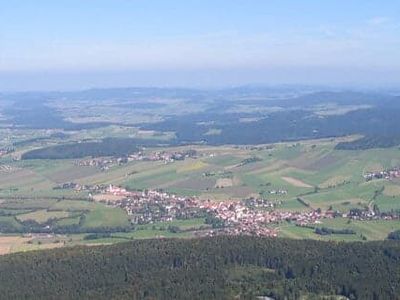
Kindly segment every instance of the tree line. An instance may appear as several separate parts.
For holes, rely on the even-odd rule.
[[[319,298],[328,295],[340,295],[352,299],[397,299],[400,294],[400,244],[395,241],[388,241],[361,243],[343,243],[302,240],[274,239],[242,236],[236,237],[220,237],[193,239],[141,240],[108,246],[67,248],[8,255],[0,257],[0,296],[10,299],[209,299],[230,299],[240,296],[241,299],[252,299],[259,296],[270,297],[277,300],[284,299],[298,299],[304,296]]]

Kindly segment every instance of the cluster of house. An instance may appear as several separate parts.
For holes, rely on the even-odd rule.
[[[321,223],[321,219],[333,218],[338,216],[351,219],[362,220],[382,219],[387,220],[399,219],[400,213],[380,213],[372,209],[351,209],[349,213],[342,214],[332,210],[322,211],[320,209],[300,212],[281,211],[275,208],[283,203],[278,200],[270,200],[252,197],[239,201],[219,201],[201,200],[196,197],[179,196],[157,190],[129,191],[124,188],[112,185],[82,185],[71,182],[62,184],[56,187],[62,189],[74,189],[78,191],[87,190],[94,194],[101,194],[105,196],[112,196],[106,202],[107,204],[124,209],[130,217],[133,224],[147,224],[157,222],[167,222],[172,220],[211,216],[218,222],[219,226],[206,232],[207,235],[228,234],[238,234],[274,237],[278,234],[274,226],[267,226],[289,221],[299,226],[306,226]]]
[[[88,191],[92,193],[100,193],[105,191],[107,187],[106,185],[86,185],[80,184],[73,182],[65,182],[67,183],[62,183],[52,188],[55,190],[66,189],[72,189],[78,192],[81,191]]]
[[[258,151],[266,150],[270,150],[274,149],[274,146],[272,145],[265,145],[261,146],[244,146],[240,149],[250,150],[253,151],[257,150]]]
[[[205,177],[211,177],[218,176],[224,178],[228,178],[233,176],[233,172],[224,170],[222,171],[209,171],[202,173],[202,176]]]
[[[329,210],[324,212],[319,209],[300,212],[281,211],[275,208],[283,203],[277,199],[273,201],[265,199],[253,197],[237,201],[219,201],[201,200],[196,197],[179,196],[157,190],[129,191],[124,188],[112,185],[85,185],[69,182],[55,187],[61,189],[73,189],[77,191],[89,191],[94,194],[101,194],[107,197],[113,195],[105,203],[124,209],[131,218],[131,222],[135,224],[144,224],[169,221],[177,219],[186,219],[198,217],[212,216],[222,226],[207,233],[211,235],[220,234],[248,234],[262,236],[276,236],[277,232],[273,227],[268,225],[289,221],[299,226],[306,226],[320,223],[321,219],[339,216],[346,218],[361,220],[382,219],[388,220],[399,219],[399,213],[380,213],[372,208],[363,210],[359,209],[353,209],[348,213],[342,214]]]
[[[144,224],[163,221],[171,221],[178,218],[183,219],[198,217],[202,215],[202,210],[195,198],[191,197],[181,197],[176,195],[154,190],[136,191],[127,191],[126,189],[110,185],[105,192],[115,196],[121,196],[120,200],[113,201],[108,204],[120,207],[126,211],[129,216],[131,216],[131,222],[135,224]]]
[[[226,228],[235,228],[234,232],[243,232],[252,233],[260,236],[265,235],[274,237],[275,231],[265,227],[270,224],[278,224],[284,221],[290,221],[300,226],[305,226],[311,224],[318,224],[322,218],[332,218],[334,217],[333,213],[329,211],[325,212],[318,211],[300,212],[290,212],[271,210],[262,210],[252,209],[240,202],[230,201],[226,201],[222,202],[205,202],[199,206],[204,207],[207,212],[213,213],[215,217],[223,221]],[[232,229],[227,231],[232,231]]]
[[[272,190],[266,191],[270,194],[273,195],[285,195],[289,192],[287,190],[283,189],[279,189],[277,190]]]
[[[128,159],[124,157],[111,157],[109,158],[96,158],[77,161],[74,164],[78,166],[93,167],[99,168],[101,171],[105,171],[111,168],[111,167],[124,164],[128,162]]]
[[[400,178],[400,167],[395,167],[397,168],[394,168],[387,170],[375,172],[369,172],[363,175],[363,176],[366,181],[370,181],[374,179],[384,179],[391,180],[395,178]]]
[[[243,199],[242,201],[247,207],[254,208],[273,208],[282,204],[282,201],[275,200],[273,201],[261,198],[249,197],[251,198]]]
[[[386,212],[382,212],[376,211],[373,209],[366,209],[353,208],[348,212],[350,213],[342,214],[342,217],[351,219],[356,220],[364,221],[371,220],[396,220],[400,219],[400,212],[398,211]]]
[[[96,167],[102,171],[106,171],[115,166],[122,165],[132,161],[163,161],[167,163],[173,162],[179,160],[183,160],[190,157],[195,159],[197,156],[197,152],[194,150],[189,150],[185,151],[178,151],[174,152],[162,151],[158,151],[146,154],[142,151],[128,155],[129,156],[118,157],[96,158],[89,159],[77,161],[76,160],[75,165],[79,166]]]
[[[275,228],[271,228],[264,226],[265,227],[256,226],[252,226],[251,224],[246,226],[228,227],[217,229],[211,230],[206,233],[206,236],[227,235],[247,235],[252,236],[273,237],[277,237],[278,235],[278,230]]]
[[[129,155],[128,157],[128,161],[163,161],[167,163],[173,162],[179,160],[184,160],[187,158],[197,158],[197,152],[196,150],[188,149],[190,150],[180,151],[157,151],[147,154],[143,153],[145,152],[140,151],[134,154]]]
[[[184,197],[160,191],[153,190],[137,191],[128,191],[123,188],[110,185],[102,193],[121,197],[121,199],[110,201],[109,204],[115,206],[123,208],[131,217],[132,223],[139,224],[143,224],[164,221],[171,221],[175,219],[184,219],[211,215],[222,224],[221,228],[210,231],[209,234],[213,235],[222,233],[227,234],[249,234],[261,236],[276,236],[277,232],[274,228],[269,228],[267,224],[277,224],[284,221],[291,221],[301,226],[311,224],[319,223],[321,218],[332,218],[335,216],[330,212],[313,211],[307,212],[287,212],[261,208],[272,208],[279,204],[279,203],[261,199],[250,198],[242,201],[220,201],[216,202],[208,200],[207,201],[201,200],[195,197]]]

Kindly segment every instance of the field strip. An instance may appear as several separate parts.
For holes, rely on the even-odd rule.
[[[21,246],[23,243],[28,241],[32,239],[30,238],[26,238],[19,236],[0,236],[0,255],[10,254],[9,253],[13,250],[11,249],[17,246]]]
[[[248,172],[248,174],[258,174],[266,172],[272,172],[288,168],[289,166],[287,162],[283,161],[277,161],[265,167]]]
[[[310,185],[298,179],[291,177],[282,176],[281,178],[290,184],[296,187],[312,188],[313,186]]]

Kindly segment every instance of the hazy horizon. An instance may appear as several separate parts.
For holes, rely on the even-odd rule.
[[[91,1],[42,0],[33,2],[15,1],[2,3],[0,11],[0,91],[53,90],[70,90],[107,87],[141,86],[219,87],[232,85],[261,84],[295,84],[358,87],[392,87],[400,84],[400,4],[396,1],[386,1],[384,6],[377,1],[340,1],[325,2],[309,0],[299,2],[287,1],[228,1],[194,0],[182,2],[174,0],[166,2],[158,0],[148,1],[107,0]]]
[[[388,73],[382,72],[368,76],[368,80],[358,80],[356,72],[347,72],[346,80],[335,80],[336,71],[331,74],[324,73],[332,80],[322,80],[319,72],[309,75],[306,80],[297,80],[296,76],[302,71],[276,70],[272,77],[264,70],[246,70],[241,72],[229,70],[203,72],[199,71],[185,72],[163,71],[165,72],[145,71],[117,72],[93,72],[75,73],[71,72],[65,73],[42,72],[34,73],[0,73],[0,93],[36,91],[75,91],[91,89],[143,87],[166,88],[185,88],[214,89],[247,86],[304,86],[349,89],[364,89],[368,90],[391,89],[398,89],[399,85],[396,81],[386,82],[380,82],[373,79],[377,77],[381,77]]]

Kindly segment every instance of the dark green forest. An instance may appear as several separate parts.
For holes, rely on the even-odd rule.
[[[347,150],[392,147],[400,144],[400,134],[396,123],[397,117],[400,113],[400,109],[394,106],[386,108],[379,107],[354,111],[346,114],[321,117],[307,110],[290,110],[273,113],[265,117],[260,115],[258,121],[245,123],[238,121],[243,117],[252,117],[256,115],[250,114],[204,112],[185,116],[171,117],[159,123],[143,125],[142,129],[161,131],[175,131],[178,142],[192,143],[200,141],[212,145],[235,144],[257,144],[274,143],[284,141],[295,141],[305,139],[314,139],[345,136],[347,135],[360,134],[366,137],[355,142],[340,144],[337,149]],[[222,132],[218,135],[207,135],[211,127]]]
[[[135,139],[125,138],[108,138],[98,142],[89,142],[77,143],[53,146],[40,149],[36,149],[23,154],[21,159],[67,159],[80,158],[90,156],[94,157],[105,156],[123,156],[138,151],[138,148]]]
[[[7,255],[0,258],[0,296],[5,299],[235,299],[254,299],[259,296],[268,296],[274,299],[298,299],[302,296],[309,296],[311,300],[323,296],[342,295],[352,299],[400,299],[400,242],[389,241],[362,243],[344,243],[247,237],[215,237],[210,238],[179,240],[145,240],[107,246],[91,247],[78,247]]]
[[[340,142],[335,149],[344,150],[356,150],[374,148],[383,148],[392,147],[400,144],[400,134],[397,128],[396,120],[400,110],[392,109],[385,110],[363,110],[339,116],[335,116],[321,119],[303,111],[292,111],[276,113],[264,119],[251,123],[243,123],[237,122],[241,115],[231,114],[220,115],[210,114],[201,114],[197,116],[190,115],[144,126],[144,129],[163,131],[175,131],[177,138],[169,141],[151,140],[145,140],[130,138],[108,138],[98,142],[86,142],[52,146],[40,149],[36,149],[23,154],[21,159],[67,159],[80,158],[88,156],[96,157],[103,156],[124,156],[137,151],[139,146],[180,145],[200,142],[213,145],[230,144],[258,144],[285,141],[293,141],[312,138],[322,138],[342,136],[354,134],[364,134],[365,137],[349,142]],[[222,134],[210,136],[206,134],[210,129],[208,125],[199,125],[198,123],[211,122],[217,119],[221,124],[215,127],[223,132]]]
[[[144,97],[178,97],[186,99],[187,103],[203,103],[204,106],[202,110],[185,114],[177,114],[173,111],[166,113],[160,122],[137,124],[141,129],[176,133],[176,138],[166,143],[170,145],[201,143],[213,145],[234,144],[260,144],[309,139],[336,137],[358,134],[365,137],[356,141],[338,144],[338,149],[346,150],[390,147],[400,145],[400,136],[397,121],[400,110],[400,97],[383,94],[348,92],[318,92],[281,99],[268,99],[269,89],[241,88],[216,91],[169,89],[119,89],[82,91],[77,93],[51,93],[47,94],[39,93],[0,95],[0,100],[13,101],[13,105],[2,110],[7,120],[0,120],[0,124],[7,122],[22,128],[43,129],[62,129],[66,131],[87,129],[122,124],[105,122],[83,123],[73,123],[64,119],[61,113],[47,104],[50,100],[55,101],[61,98],[73,101],[95,97],[96,101],[104,101],[115,98],[118,106],[128,110],[134,106],[153,110],[155,103],[146,101],[131,103],[127,101],[134,95]],[[105,142],[97,144],[87,143],[83,145],[75,144],[49,148],[44,151],[27,153],[24,158],[62,158],[60,152],[67,152],[66,158],[82,157],[82,155],[96,156],[129,154],[130,150],[124,144],[118,152]],[[353,110],[343,114],[321,115],[317,113],[319,107],[332,104],[347,107],[357,105],[367,106],[362,109]],[[232,111],[239,104],[259,109],[253,111]],[[207,133],[212,129],[220,131],[220,134],[211,135]],[[282,110],[264,112],[274,107],[278,107]],[[244,118],[255,119],[251,122],[240,122]],[[104,150],[95,151],[94,147]],[[255,96],[260,100],[251,100]],[[134,126],[125,123],[124,126]]]
[[[125,157],[138,151],[143,147],[172,146],[177,144],[176,140],[168,141],[153,139],[119,138],[106,138],[100,141],[93,141],[77,142],[46,147],[32,150],[22,154],[21,159],[25,160],[30,159],[72,159],[88,157],[101,157],[106,156]]]
[[[153,139],[121,138],[106,138],[102,140],[94,142],[90,141],[73,143],[46,147],[29,151],[25,153],[20,157],[23,159],[66,159],[81,158],[91,156],[91,157],[112,156],[126,156],[140,150],[140,147],[163,146],[167,143],[161,140]],[[173,142],[168,142],[168,145],[173,145]]]
[[[356,140],[348,142],[340,142],[335,148],[339,150],[364,150],[374,148],[387,148],[395,146],[400,145],[400,135],[396,135],[386,136],[381,135],[381,136],[376,135],[372,136],[366,136]]]

